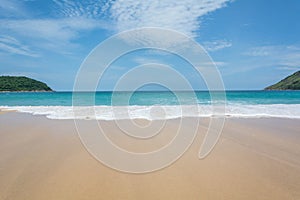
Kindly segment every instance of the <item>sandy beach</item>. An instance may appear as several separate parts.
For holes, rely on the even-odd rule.
[[[253,119],[227,119],[221,138],[209,156],[202,160],[198,160],[198,152],[204,136],[208,120],[201,120],[197,136],[191,147],[182,157],[169,167],[156,172],[145,174],[131,174],[119,172],[105,166],[91,156],[81,143],[75,129],[73,120],[50,120],[43,116],[35,116],[13,112],[1,112],[0,119],[0,200],[16,200],[81,199],[188,199],[254,199],[277,200],[300,199],[300,120],[292,119],[267,118]],[[172,127],[176,126],[178,120],[168,120],[162,136],[157,136],[152,143],[146,140],[139,143],[130,142],[130,139],[119,132],[115,124],[111,121],[104,121],[100,122],[106,131],[111,132],[111,139],[124,148],[151,150],[163,144],[173,136]]]

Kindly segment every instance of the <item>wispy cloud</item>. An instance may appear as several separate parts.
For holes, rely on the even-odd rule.
[[[90,30],[102,26],[102,23],[98,21],[85,19],[86,18],[65,18],[63,19],[36,19],[14,20],[0,20],[1,25],[0,26],[2,30],[7,29],[18,33],[22,33],[22,35],[26,35],[29,37],[50,39],[63,40],[67,40],[74,39],[79,31],[86,30]]]
[[[52,14],[44,15],[47,17],[32,16],[32,12],[28,12],[27,3],[15,0],[0,0],[0,14],[6,17],[0,19],[0,34],[12,35],[16,38],[27,38],[31,43],[31,48],[52,50],[56,51],[60,48],[62,52],[66,48],[72,49],[72,45],[76,45],[76,40],[82,36],[82,32],[98,29],[103,29],[117,32],[135,28],[148,27],[155,27],[171,29],[181,32],[191,37],[197,36],[197,32],[200,27],[201,17],[225,6],[232,0],[185,0],[179,1],[167,0],[163,1],[157,0],[147,0],[143,1],[129,0],[109,0],[105,1],[91,0],[52,0],[47,12]],[[177,38],[166,37],[163,42],[167,45],[172,45]],[[151,35],[144,35],[140,36],[140,40],[151,37],[155,41],[153,34],[149,33]],[[1,49],[4,49],[17,52],[14,48],[2,45]],[[132,36],[137,38],[137,35]]]
[[[27,11],[22,1],[12,0],[0,0],[0,16],[3,17],[12,17],[14,18],[27,15]]]
[[[225,70],[223,75],[230,75],[258,70],[258,69],[275,70],[285,71],[288,73],[298,70],[300,70],[300,45],[293,44],[295,45],[275,45],[259,46],[253,47],[241,53],[241,58],[240,62],[236,63],[231,63],[228,68],[224,68]]]
[[[0,36],[0,51],[6,53],[12,54],[16,54],[33,57],[38,57],[39,55],[30,50],[29,47],[26,46],[22,44],[16,39],[12,37],[8,36]]]
[[[62,48],[64,49],[68,46],[72,46],[72,40],[77,39],[82,31],[88,31],[99,28],[103,28],[105,26],[103,22],[99,20],[88,19],[84,18],[64,18],[62,19],[24,19],[0,20],[0,28],[2,32],[8,32],[13,33],[24,38],[25,37],[30,39],[32,45],[39,48],[43,48],[49,50],[54,49],[56,50]]]
[[[116,22],[117,27],[118,31],[121,31],[135,28],[146,27],[155,27],[173,29],[179,31],[188,35],[192,37],[196,36],[196,32],[200,26],[199,18],[211,12],[224,7],[229,0],[184,0],[180,1],[168,0],[163,1],[159,0],[148,0],[144,1],[128,0],[123,1],[119,0],[116,0],[112,5],[110,9],[111,15]]]
[[[73,1],[69,0],[54,0],[55,3],[61,7],[60,11],[63,16],[68,17],[81,17],[83,16],[93,18],[106,17],[115,23],[117,32],[136,28],[147,27],[156,27],[176,30],[185,34],[191,37],[197,36],[197,31],[200,26],[199,18],[207,14],[223,7],[232,0],[184,0],[180,1],[168,0],[160,1],[162,0],[146,0],[142,1],[130,0],[117,0],[99,1],[93,0],[81,1],[77,0]]]
[[[300,45],[286,45],[288,46],[280,45],[271,45],[267,46],[261,46],[252,48],[242,54],[244,55],[251,56],[255,58],[266,65],[270,65],[277,66],[283,69],[287,69],[294,70],[298,68],[300,68]]]
[[[220,61],[214,61],[214,64],[218,67],[223,67],[227,65],[228,65],[228,63]]]
[[[229,63],[218,61],[213,61],[211,62],[201,62],[196,65],[198,66],[194,66],[197,68],[201,70],[203,70],[205,68],[212,68],[217,67],[219,68],[227,65]]]
[[[258,47],[254,47],[247,51],[243,53],[244,55],[253,56],[269,56],[275,53],[277,54],[281,47],[279,46],[260,46]]]
[[[62,12],[67,13],[68,8],[71,12],[70,6],[75,5],[76,1],[63,1],[55,0],[56,3],[61,2],[61,7],[51,1],[47,2],[48,4],[47,10],[43,10],[38,12],[46,12],[43,18],[41,13],[36,14],[29,5],[33,3],[29,1],[7,0],[0,0],[0,34],[13,36],[15,38],[21,41],[23,40],[27,42],[29,46],[37,51],[42,49],[59,53],[68,54],[69,51],[74,49],[75,46],[78,47],[76,40],[82,36],[82,33],[97,29],[109,29],[109,22],[105,22],[104,20],[86,16],[68,13],[68,15],[57,15],[58,12]],[[2,51],[26,55],[24,49],[4,43],[6,44],[1,44]],[[78,10],[83,10],[86,6],[78,7]],[[88,12],[86,12],[91,14],[96,12],[92,10]]]
[[[59,8],[60,9],[56,10],[56,14],[57,14],[64,18],[67,17],[67,18],[72,17],[84,17],[96,19],[98,18],[102,18],[106,16],[108,16],[108,10],[113,2],[114,1],[108,0],[109,1],[89,0],[82,1],[78,0],[53,0],[53,1]]]
[[[133,59],[134,62],[140,65],[142,65],[152,63],[160,63],[167,64],[165,61],[164,63],[162,59],[155,58],[157,59],[154,58],[144,57],[137,57]]]
[[[209,42],[205,42],[203,43],[204,47],[207,51],[216,51],[226,48],[233,46],[231,45],[233,44],[225,40],[217,40],[215,41]]]

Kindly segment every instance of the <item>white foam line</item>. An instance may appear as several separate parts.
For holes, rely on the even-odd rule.
[[[212,117],[225,116],[223,115],[213,113],[212,105],[194,105],[172,106],[165,106],[167,105],[160,106],[156,105],[154,106],[88,106],[77,107],[67,106],[1,106],[0,109],[11,110],[15,110],[19,112],[28,113],[35,115],[45,115],[51,119],[93,119],[106,120],[129,119],[146,119],[151,120],[168,119],[172,119],[186,117]],[[231,104],[226,106],[225,117],[230,118],[272,118],[270,117],[283,118],[300,119],[300,104],[290,104],[246,105]]]

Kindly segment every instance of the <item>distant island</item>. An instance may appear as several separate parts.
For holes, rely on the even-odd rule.
[[[10,92],[37,91],[53,91],[47,84],[24,76],[0,76],[0,91],[3,92],[7,91]]]
[[[300,71],[298,71],[293,74],[285,78],[277,83],[266,88],[264,89],[267,90],[300,90]]]

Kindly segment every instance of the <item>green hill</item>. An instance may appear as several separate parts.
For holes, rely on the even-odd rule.
[[[300,71],[297,71],[297,72],[289,76],[277,83],[273,85],[266,88],[264,89],[267,90],[300,90]]]
[[[27,77],[21,76],[0,76],[0,91],[51,91],[53,90],[44,83]]]

